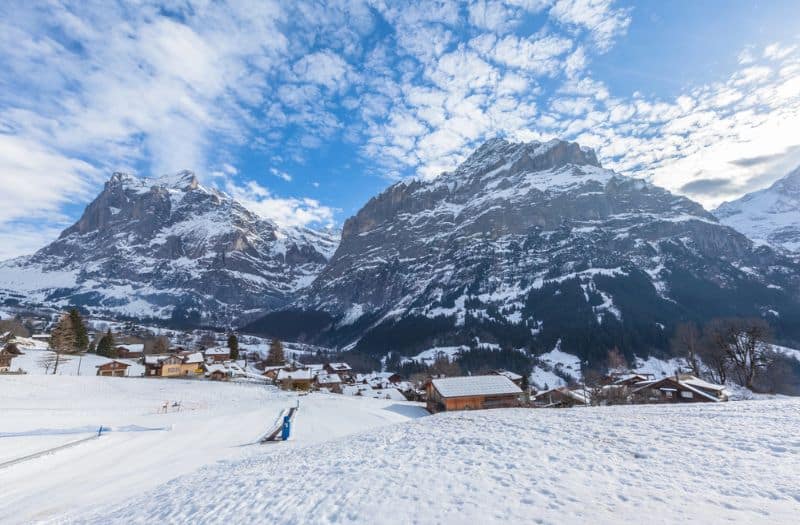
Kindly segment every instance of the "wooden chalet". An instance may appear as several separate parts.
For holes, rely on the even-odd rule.
[[[691,375],[677,375],[638,383],[631,391],[633,402],[646,403],[685,403],[708,402],[718,402],[727,401],[727,396],[723,386],[708,382]]]
[[[315,384],[318,389],[322,389],[323,388],[335,393],[341,393],[342,379],[336,374],[319,373],[315,379]]]
[[[356,378],[353,369],[347,363],[341,362],[337,362],[335,363],[328,363],[324,365],[324,370],[329,374],[336,374],[345,381],[350,381]]]
[[[159,355],[144,355],[143,360],[146,377],[170,377],[195,376],[204,373],[203,364],[204,360],[203,355],[199,352],[192,353]]]
[[[605,384],[628,387],[632,387],[642,382],[654,380],[655,376],[652,374],[638,373],[621,374],[617,374],[610,376]]]
[[[127,370],[130,365],[126,363],[114,360],[113,360],[101,365],[97,365],[97,376],[112,377],[123,377],[127,375]]]
[[[276,383],[284,390],[294,390],[307,391],[311,389],[313,379],[311,369],[306,369],[292,370],[280,369],[276,378]]]
[[[560,387],[538,393],[534,397],[533,406],[540,408],[570,408],[576,406],[584,406],[589,404],[588,397],[581,392],[570,389],[566,387]]]
[[[116,349],[118,358],[129,359],[139,359],[143,357],[144,353],[144,344],[124,344],[122,345],[117,345]]]
[[[208,379],[218,381],[228,381],[230,378],[230,374],[224,365],[215,363],[213,364],[207,364],[205,367],[206,370],[205,374]]]
[[[230,360],[230,349],[226,347],[222,346],[217,346],[219,347],[214,347],[204,350],[205,360],[212,363],[219,363]]]
[[[470,376],[433,379],[427,384],[427,409],[432,413],[444,411],[503,408],[520,406],[520,397],[523,391],[507,377],[499,375],[486,375],[484,376]]]
[[[11,363],[13,359],[17,354],[13,353],[5,348],[0,351],[0,372],[9,372],[11,369]]]

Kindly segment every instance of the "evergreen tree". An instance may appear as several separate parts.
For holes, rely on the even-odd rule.
[[[231,333],[228,337],[227,343],[230,353],[230,358],[233,360],[237,360],[239,356],[239,348],[238,339],[235,334]]]
[[[80,313],[76,308],[72,308],[69,313],[69,316],[75,338],[75,349],[79,351],[87,351],[89,344],[89,338],[87,329]]]
[[[276,338],[273,338],[270,344],[269,352],[267,358],[266,362],[267,366],[276,366],[283,365],[285,362],[284,350],[281,341]]]
[[[99,341],[97,347],[97,353],[98,355],[110,358],[116,358],[118,355],[115,342],[114,337],[110,329],[102,337]]]

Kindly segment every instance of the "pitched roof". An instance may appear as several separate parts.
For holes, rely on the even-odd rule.
[[[661,388],[661,384],[669,383],[676,384],[700,396],[715,402],[723,401],[723,399],[718,398],[683,380],[677,380],[673,377],[666,377],[659,380],[637,383],[637,387],[632,391],[635,393],[647,388]]]
[[[329,363],[328,366],[333,369],[336,370],[345,371],[353,369],[347,363],[341,362],[337,362],[335,363]]]
[[[217,346],[219,347],[214,347],[203,350],[206,355],[230,355],[230,349],[226,347],[222,346]]]
[[[432,384],[442,397],[461,397],[481,395],[497,395],[518,394],[522,393],[521,389],[508,378],[501,375],[489,375],[485,376],[476,376],[454,377],[433,380]]]

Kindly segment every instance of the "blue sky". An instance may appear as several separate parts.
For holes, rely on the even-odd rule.
[[[7,1],[0,4],[0,175],[5,191],[0,194],[0,257],[32,252],[77,218],[115,169],[147,176],[192,168],[204,182],[232,194],[263,215],[285,225],[336,226],[394,180],[410,176],[432,177],[454,167],[485,139],[500,136],[519,141],[565,138],[595,148],[604,165],[693,197],[709,207],[765,185],[800,163],[800,5],[795,1],[746,2],[742,1],[482,0],[451,2],[185,0],[126,3],[54,0],[47,2]]]

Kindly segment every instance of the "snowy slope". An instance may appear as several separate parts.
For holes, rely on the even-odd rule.
[[[460,523],[583,523],[606,524],[633,523],[794,523],[800,506],[796,475],[800,465],[800,441],[790,437],[800,432],[800,402],[783,400],[684,406],[635,406],[549,410],[511,409],[443,414],[373,430],[309,447],[208,467],[196,475],[186,476],[125,503],[77,521],[81,523],[250,523],[255,521],[274,524],[389,523],[395,524]]]
[[[792,172],[777,181],[767,188],[747,194],[734,201],[724,203],[713,212],[721,222],[743,233],[758,243],[768,244],[794,252],[800,251],[800,166]]]
[[[0,413],[4,415],[0,431],[0,461],[16,458],[94,434],[100,425],[108,429],[102,437],[65,450],[0,469],[0,523],[13,524],[44,520],[71,521],[64,516],[91,513],[104,504],[122,504],[172,479],[221,461],[252,457],[267,458],[322,441],[426,415],[424,409],[413,403],[319,394],[301,397],[291,441],[267,445],[250,445],[268,430],[283,409],[296,404],[299,398],[262,385],[183,380],[50,376],[8,376],[0,378]],[[159,413],[165,400],[170,403],[169,413]],[[171,405],[177,401],[181,403],[180,411]],[[205,489],[197,495],[211,497]]]
[[[56,305],[79,304],[96,311],[142,318],[168,317],[181,311],[195,310],[209,322],[220,323],[237,318],[246,312],[284,305],[296,291],[310,283],[334,251],[337,243],[335,232],[314,231],[306,228],[283,228],[258,216],[223,192],[201,185],[193,173],[186,171],[158,178],[140,178],[116,172],[76,223],[64,231],[58,239],[33,255],[0,263],[0,294],[29,304],[37,302]]]

